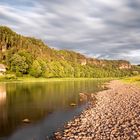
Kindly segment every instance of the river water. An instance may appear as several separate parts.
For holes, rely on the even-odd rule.
[[[45,140],[46,136],[51,136],[56,131],[62,128],[66,122],[70,120],[75,116],[79,115],[85,107],[87,103],[80,102],[79,97],[79,93],[84,92],[89,93],[94,93],[102,89],[102,85],[103,81],[99,80],[78,80],[76,81],[66,81],[52,82],[18,83],[0,83],[0,140]],[[29,119],[31,123],[23,123],[23,119]],[[76,106],[71,106],[72,103],[76,104]]]

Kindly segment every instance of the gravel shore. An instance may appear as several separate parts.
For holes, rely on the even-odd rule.
[[[97,100],[95,105],[94,103],[89,106],[89,108],[84,111],[80,116],[69,122],[66,126],[64,131],[55,133],[55,139],[58,140],[140,140],[140,88],[130,84],[125,84],[119,81],[115,80],[113,81],[112,81],[107,85],[110,89],[99,92],[95,95]]]

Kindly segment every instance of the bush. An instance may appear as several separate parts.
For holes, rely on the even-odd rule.
[[[7,74],[6,76],[5,74],[5,79],[9,80],[13,80],[17,79],[16,75],[12,74]]]

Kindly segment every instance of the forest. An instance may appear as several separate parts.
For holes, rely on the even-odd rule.
[[[6,74],[10,74],[10,73],[14,74],[18,77],[21,77],[25,75],[29,75],[38,78],[38,77],[51,78],[64,78],[68,77],[75,78],[85,77],[90,78],[115,77],[118,77],[131,76],[139,74],[140,70],[138,66],[132,65],[128,61],[122,60],[101,60],[94,58],[90,58],[83,55],[79,53],[73,51],[63,50],[57,50],[49,47],[44,43],[41,40],[30,37],[26,37],[16,33],[9,28],[5,26],[0,26],[0,64],[4,64],[6,67]]]

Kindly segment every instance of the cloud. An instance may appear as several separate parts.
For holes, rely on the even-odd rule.
[[[100,58],[115,59],[127,59],[134,63],[140,63],[139,55],[140,53],[140,39],[140,4],[139,0],[131,1],[133,0],[116,0],[118,1],[110,0],[77,0],[79,1],[71,0],[33,0],[28,1],[26,0],[12,0],[14,1],[6,0],[0,0],[0,24],[6,25],[17,31],[19,33],[29,36],[34,36],[42,39],[51,46],[56,47],[54,48],[75,50],[84,54],[91,56]],[[135,57],[134,59],[133,54]]]

